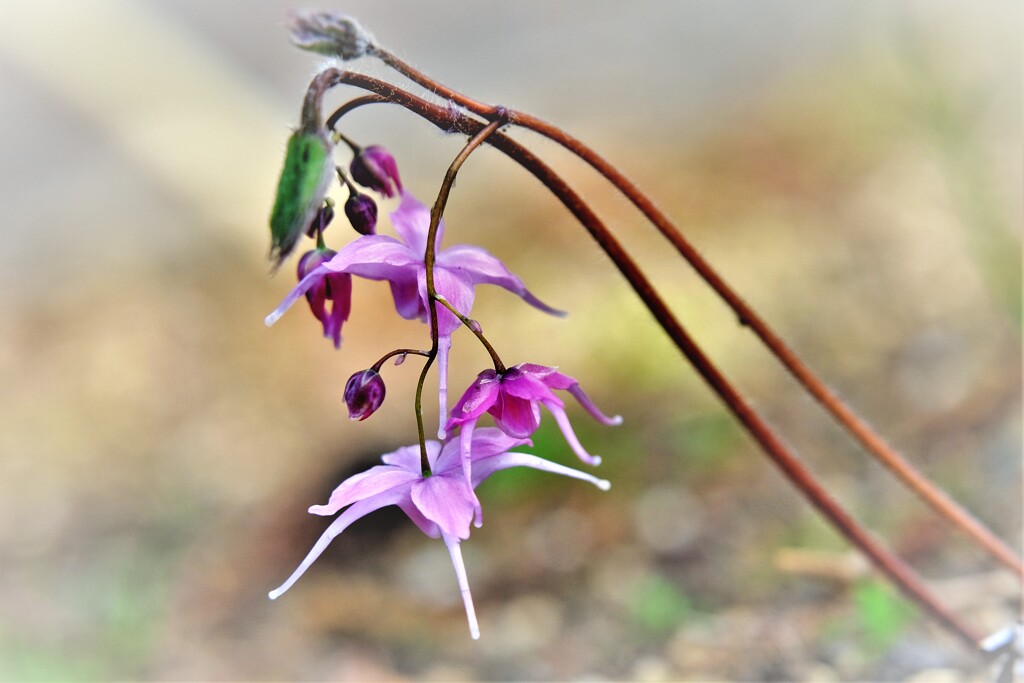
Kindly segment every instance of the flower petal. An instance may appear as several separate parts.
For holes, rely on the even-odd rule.
[[[554,394],[544,381],[529,373],[514,367],[506,371],[502,379],[502,392],[512,396],[532,401],[545,400],[554,400],[561,404],[561,400]]]
[[[443,537],[450,554],[456,574],[459,587],[463,600],[467,616],[471,637],[475,640],[479,639],[480,633],[470,590],[460,547],[460,543],[458,539],[446,534]]]
[[[540,411],[537,401],[524,399],[501,392],[496,403],[488,411],[495,419],[496,425],[509,436],[519,438],[527,438],[533,434],[540,425]]]
[[[603,490],[609,490],[611,485],[607,480],[601,479],[587,473],[555,463],[534,455],[522,453],[507,452],[474,461],[473,480],[475,487],[496,471],[516,467],[528,467],[585,481],[593,484]]]
[[[547,313],[561,317],[565,316],[566,312],[553,308],[542,302],[527,290],[520,278],[515,275],[498,259],[482,248],[469,245],[456,245],[437,254],[437,264],[463,275],[474,285],[481,284],[491,284],[499,286],[521,297],[529,304]]]
[[[451,346],[451,335],[439,334],[437,342],[438,381],[439,401],[439,417],[438,438],[444,440],[447,435],[446,423],[448,414],[447,393],[448,363]]]
[[[403,318],[409,320],[420,320],[426,322],[427,318],[427,312],[419,293],[418,282],[415,278],[408,280],[391,280],[391,290],[397,312]]]
[[[328,527],[296,569],[283,584],[268,594],[271,599],[275,599],[285,592],[296,582],[324,551],[333,539],[359,518],[382,507],[392,504],[397,504],[404,499],[408,499],[409,491],[405,487],[398,489],[391,489],[380,494],[360,501],[353,505],[344,512]]]
[[[567,390],[593,418],[604,425],[611,426],[616,426],[621,425],[623,420],[621,416],[615,416],[609,417],[603,414],[582,390],[577,382],[573,384]]]
[[[581,445],[573,430],[563,407],[550,401],[544,401],[545,405],[553,415],[562,432],[565,439],[579,459],[588,464],[596,466],[600,464],[601,460],[600,456],[591,455]]]
[[[385,464],[400,467],[417,474],[421,473],[420,448],[418,444],[404,447],[383,455],[382,460]],[[433,464],[441,450],[441,444],[432,440],[427,440],[425,444],[428,456],[428,461],[433,469]]]
[[[407,486],[421,476],[418,466],[415,471],[391,465],[378,465],[345,480],[333,491],[327,504],[310,506],[309,513],[321,515],[333,515],[346,506],[400,486]]]
[[[386,235],[369,235],[360,237],[343,247],[325,266],[335,272],[345,272],[368,279],[375,280],[409,281],[414,280],[418,270],[423,268],[422,256],[413,251],[399,240]]]
[[[488,410],[497,400],[500,388],[500,384],[494,370],[489,369],[480,373],[475,381],[470,386],[452,409],[451,418],[445,428],[449,430],[457,425],[478,417]]]
[[[422,263],[426,249],[426,240],[429,229],[430,217],[430,209],[416,198],[409,192],[403,191],[401,204],[390,216],[394,228],[401,238],[418,257]],[[443,233],[444,225],[443,219],[439,225],[435,244],[440,245]]]
[[[474,511],[474,495],[461,477],[441,475],[435,475],[413,482],[411,489],[411,498],[413,503],[423,514],[426,519],[436,523],[443,533],[463,539],[469,538],[469,527]]]
[[[475,428],[475,421],[471,439],[471,461],[473,462],[505,452],[512,448],[524,445],[532,445],[531,440],[510,437],[499,429],[490,427],[484,428]],[[435,473],[446,473],[461,468],[462,441],[453,439],[445,443],[438,458],[434,469]]]
[[[298,299],[302,297],[327,274],[326,264],[316,268],[306,275],[289,293],[277,308],[265,318],[265,325],[269,327],[275,323]]]
[[[468,316],[471,311],[474,299],[474,293],[473,286],[461,276],[443,268],[437,267],[434,270],[434,279],[435,291],[447,301],[453,308],[464,316]],[[442,304],[437,303],[438,327],[440,333],[449,335],[462,325],[461,321]],[[429,310],[426,285],[426,273],[425,269],[418,274],[418,282],[420,297],[425,307]]]
[[[403,510],[414,524],[425,534],[431,538],[440,538],[441,532],[437,524],[427,519],[412,502],[410,497],[398,503],[398,507]]]
[[[325,318],[321,319],[323,326],[324,336],[333,340],[335,348],[340,348],[342,338],[341,333],[343,324],[349,319],[351,309],[352,280],[350,274],[329,274],[325,279],[330,291],[332,301],[330,314]]]

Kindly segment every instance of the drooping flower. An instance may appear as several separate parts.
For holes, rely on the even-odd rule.
[[[425,256],[430,217],[430,210],[409,193],[402,193],[402,202],[391,218],[399,239],[384,235],[369,235],[358,238],[341,249],[336,256],[310,272],[264,321],[271,326],[301,296],[330,274],[344,273],[369,279],[389,281],[397,312],[404,318],[429,322]],[[467,245],[457,245],[435,253],[434,280],[436,292],[462,314],[468,316],[474,301],[474,287],[479,284],[495,284],[519,296],[529,304],[547,313],[560,316],[565,314],[545,304],[528,291],[522,281],[508,270],[502,262],[481,248]],[[461,325],[461,321],[441,304],[437,304],[439,337],[438,344],[439,398],[441,419],[439,435],[443,439],[447,407],[447,365],[452,333]],[[441,245],[443,222],[439,225],[435,246]]]
[[[363,186],[379,193],[388,198],[392,197],[397,193],[401,193],[403,189],[395,159],[385,147],[378,145],[370,145],[359,150],[354,157],[350,165],[350,172],[353,180]]]
[[[463,599],[472,638],[479,639],[479,630],[459,543],[468,538],[475,505],[474,488],[496,471],[516,467],[529,467],[590,482],[603,490],[610,489],[610,483],[586,473],[551,462],[534,455],[512,452],[512,448],[530,444],[529,440],[512,438],[495,428],[477,430],[469,446],[474,466],[472,480],[468,486],[461,467],[459,443],[453,440],[443,445],[435,441],[426,441],[426,449],[432,475],[424,477],[421,470],[419,445],[404,447],[382,456],[384,463],[347,479],[334,490],[327,504],[309,507],[310,514],[332,515],[348,507],[326,530],[290,577],[279,587],[268,594],[274,600],[289,589],[324,551],[333,539],[359,518],[388,505],[398,505],[424,533],[433,538],[442,538],[449,551]]]
[[[371,368],[355,373],[348,379],[344,392],[344,400],[349,410],[349,419],[361,421],[373,414],[382,404],[385,398],[386,390],[383,380],[378,372]]]
[[[565,411],[563,402],[552,390],[567,390],[592,417],[603,424],[613,426],[621,424],[623,418],[605,416],[584,393],[575,379],[559,372],[556,368],[525,363],[509,368],[500,374],[492,369],[482,371],[454,407],[446,428],[450,430],[457,426],[461,427],[462,458],[466,479],[472,478],[471,444],[474,438],[477,421],[485,412],[491,414],[499,430],[513,438],[527,438],[535,432],[540,422],[540,404],[545,405],[553,415],[567,442],[580,460],[591,465],[600,465],[600,457],[589,454],[581,445],[572,428]]]
[[[351,274],[331,272],[318,280],[304,293],[313,314],[322,324],[325,337],[333,340],[334,346],[340,349],[342,324],[348,319],[351,308]],[[314,249],[303,255],[298,264],[297,275],[300,282],[335,256],[336,252],[329,249]],[[330,311],[326,305],[331,302]]]

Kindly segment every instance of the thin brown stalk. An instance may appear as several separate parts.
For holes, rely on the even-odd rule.
[[[371,51],[383,61],[419,85],[487,119],[501,116],[510,123],[536,132],[558,143],[590,165],[607,179],[633,203],[736,314],[740,323],[750,328],[805,389],[871,454],[886,466],[901,481],[949,522],[963,531],[994,558],[1020,576],[1024,577],[1024,561],[1004,542],[968,511],[922,474],[851,408],[835,394],[735,291],[700,254],[665,214],[634,184],[613,165],[584,143],[559,128],[526,113],[482,103],[447,87],[412,67],[383,48],[372,46]]]
[[[580,222],[610,258],[681,352],[783,473],[826,519],[838,531],[870,559],[877,569],[890,579],[906,596],[935,618],[941,625],[977,652],[979,635],[935,597],[912,568],[881,545],[828,494],[810,471],[708,358],[677,319],[644,274],[585,201],[553,170],[525,148],[503,134],[493,133],[486,141],[529,171],[559,199]],[[375,92],[391,102],[402,106],[444,130],[454,130],[469,135],[475,135],[485,128],[485,124],[463,116],[453,117],[450,111],[431,104],[395,86],[361,74],[345,72],[338,81]]]

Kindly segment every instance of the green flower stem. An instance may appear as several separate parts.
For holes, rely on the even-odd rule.
[[[504,372],[506,368],[496,351],[484,335],[477,322],[469,318],[458,311],[441,295],[436,295],[435,300],[443,305],[465,325],[477,338],[485,348],[490,356],[496,372],[500,374]]]

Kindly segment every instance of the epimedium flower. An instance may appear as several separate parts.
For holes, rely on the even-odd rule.
[[[334,346],[340,349],[342,324],[349,318],[351,306],[351,274],[332,272],[317,280],[305,293],[312,313],[322,324],[325,337],[333,340]],[[311,273],[336,256],[336,251],[324,248],[318,248],[305,253],[298,262],[297,275],[300,282]],[[330,301],[330,310],[327,309]]]
[[[326,530],[290,577],[279,587],[268,594],[271,599],[276,599],[290,588],[325,550],[332,540],[358,519],[385,506],[396,505],[428,536],[442,539],[449,551],[466,611],[471,637],[479,639],[479,630],[460,547],[461,541],[468,539],[475,508],[474,488],[496,471],[516,467],[528,467],[589,482],[604,490],[610,489],[610,482],[530,454],[513,452],[509,449],[531,444],[528,439],[514,438],[494,428],[476,430],[470,443],[471,458],[474,466],[472,478],[468,484],[461,465],[459,443],[453,440],[443,444],[429,440],[425,444],[432,475],[424,477],[421,466],[419,445],[407,446],[382,456],[383,464],[344,480],[332,493],[327,504],[309,507],[309,513],[321,515],[333,515],[346,508]]]
[[[460,436],[463,465],[467,480],[473,478],[471,450],[477,422],[484,413],[490,413],[500,431],[512,438],[527,438],[535,432],[540,422],[540,404],[544,405],[551,412],[570,447],[582,462],[595,466],[601,463],[600,457],[589,454],[581,445],[567,417],[563,402],[552,390],[566,390],[598,422],[610,426],[622,424],[621,416],[608,417],[604,415],[581,389],[577,380],[550,367],[525,363],[507,369],[500,374],[491,368],[481,372],[453,408],[446,429],[461,427]]]
[[[298,298],[331,275],[344,274],[389,282],[397,312],[404,318],[429,322],[430,310],[427,297],[425,255],[431,210],[407,192],[403,192],[401,204],[390,216],[399,238],[379,234],[362,236],[342,248],[334,257],[311,270],[264,321],[268,326],[277,321]],[[507,269],[503,263],[482,248],[468,245],[458,245],[445,249],[436,249],[434,280],[436,292],[463,315],[469,316],[475,297],[474,287],[479,284],[497,285],[517,295],[529,304],[549,314],[564,316],[563,312],[546,305],[529,292],[521,280]],[[438,436],[445,437],[444,423],[447,412],[447,367],[452,334],[461,324],[459,318],[437,303],[439,395],[441,422]],[[438,227],[435,248],[439,247],[443,234],[443,221]],[[346,300],[345,311],[351,305]]]

